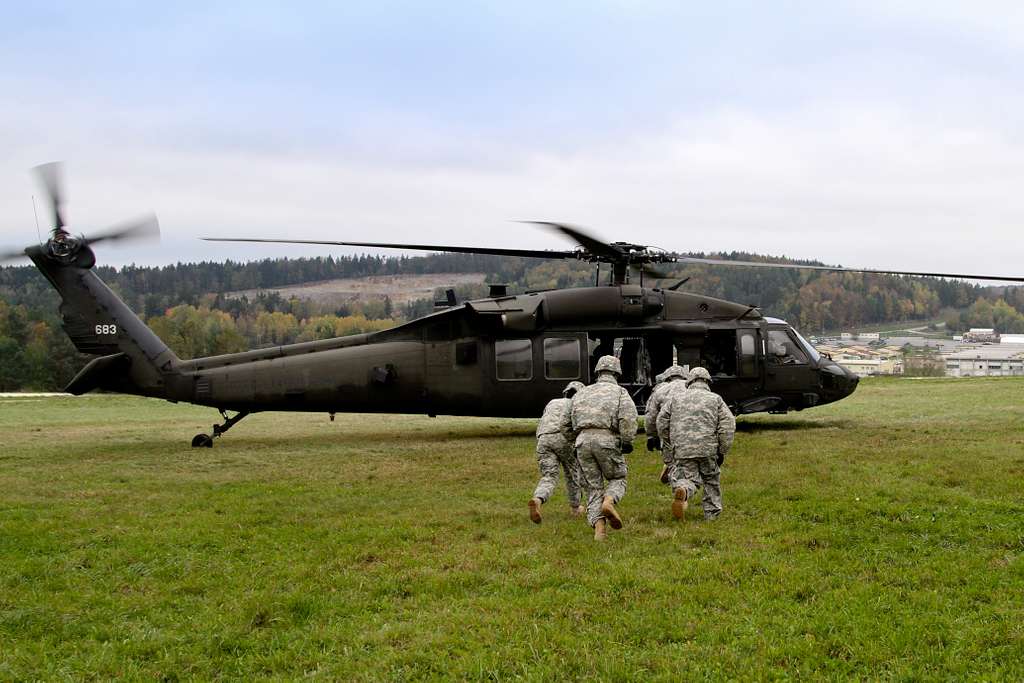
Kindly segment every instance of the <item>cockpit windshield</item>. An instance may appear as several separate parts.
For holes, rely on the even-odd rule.
[[[799,341],[810,357],[817,363],[821,358],[821,354],[804,338],[800,334],[796,329],[791,327],[790,329]]]

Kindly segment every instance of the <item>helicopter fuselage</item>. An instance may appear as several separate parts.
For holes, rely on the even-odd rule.
[[[469,301],[386,331],[178,362],[168,369],[164,383],[167,399],[245,412],[270,411],[374,412],[519,417],[536,417],[570,380],[591,381],[594,364],[601,355],[617,355],[623,367],[622,381],[640,406],[646,401],[657,374],[673,363],[709,368],[714,388],[736,413],[797,411],[841,399],[856,389],[857,376],[816,352],[785,321],[762,317],[754,308],[702,295],[624,285],[548,291]]]

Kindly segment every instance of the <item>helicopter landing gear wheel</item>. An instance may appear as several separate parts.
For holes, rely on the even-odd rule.
[[[208,448],[212,448],[213,444],[213,438],[206,434],[196,434],[191,443],[193,448],[199,448],[203,447]]]
[[[193,439],[191,443],[193,448],[212,448],[214,439],[220,436],[250,413],[249,411],[238,412],[233,417],[229,417],[226,410],[221,409],[220,412],[225,421],[223,424],[215,424],[212,428],[212,435],[202,434],[197,434]]]

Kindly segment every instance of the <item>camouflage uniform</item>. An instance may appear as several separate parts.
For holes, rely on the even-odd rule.
[[[705,368],[696,368],[691,374],[686,392],[675,392],[660,412],[657,421],[659,433],[666,436],[676,458],[671,483],[673,491],[685,491],[684,501],[692,497],[703,479],[704,486],[703,509],[706,520],[716,518],[723,508],[720,485],[720,464],[731,447],[735,432],[735,419],[722,398],[708,389],[709,376]]]
[[[649,439],[653,438],[659,440],[662,453],[663,462],[669,475],[674,464],[674,460],[671,449],[666,446],[666,440],[659,431],[657,425],[657,418],[662,408],[674,391],[685,389],[685,381],[677,381],[686,379],[685,371],[679,365],[673,365],[658,376],[660,383],[656,385],[646,405],[645,414],[645,429]],[[649,440],[649,450],[651,445]]]
[[[625,445],[627,452],[632,451],[632,443],[636,433],[638,416],[633,400],[627,391],[618,385],[615,376],[619,367],[617,358],[607,356],[600,358],[596,368],[597,378],[595,383],[579,391],[573,399],[570,418],[584,483],[588,491],[588,522],[592,526],[606,517],[602,512],[602,502],[605,496],[611,497],[616,504],[625,494],[627,469],[622,452]]]
[[[570,427],[569,413],[572,403],[572,398],[559,398],[548,402],[536,430],[537,443],[536,454],[541,477],[532,496],[544,503],[549,499],[558,482],[560,466],[564,471],[569,504],[573,509],[581,504],[581,476],[579,472],[579,464],[572,444],[573,436]],[[572,382],[565,391],[574,393],[585,386],[579,382]]]

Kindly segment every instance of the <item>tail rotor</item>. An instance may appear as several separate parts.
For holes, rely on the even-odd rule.
[[[63,165],[59,162],[50,162],[33,168],[45,192],[53,222],[48,240],[41,246],[46,256],[65,263],[74,262],[83,267],[90,267],[96,261],[89,247],[100,242],[116,242],[137,239],[159,238],[160,233],[159,224],[155,214],[148,214],[133,220],[117,224],[105,230],[94,233],[90,236],[72,234],[66,230],[64,176]],[[0,251],[0,262],[27,256],[26,250]]]

